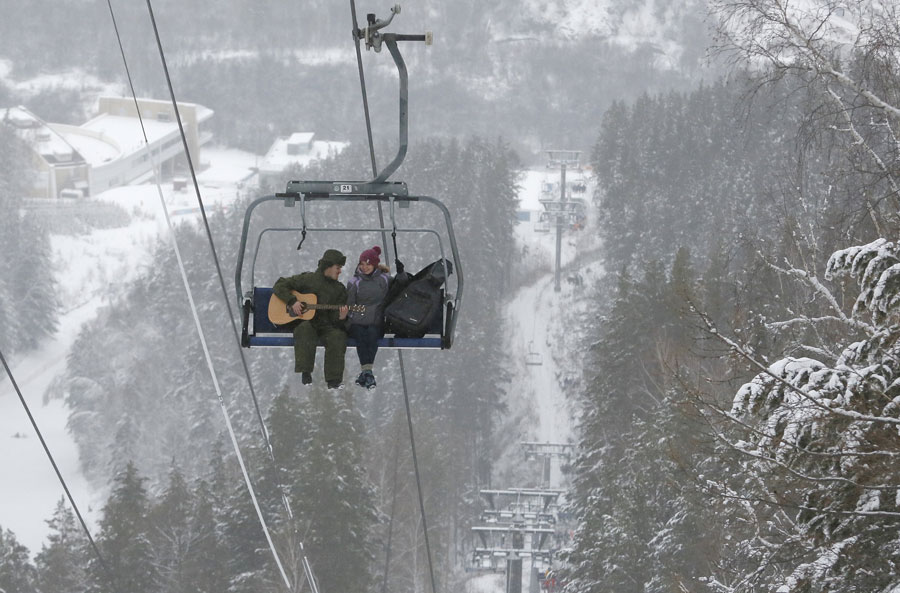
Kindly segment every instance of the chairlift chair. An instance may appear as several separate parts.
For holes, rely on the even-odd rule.
[[[543,359],[541,354],[534,349],[534,344],[532,340],[528,345],[528,351],[526,354],[526,360],[525,358],[526,365],[533,366],[539,366],[543,364]]]
[[[364,39],[367,47],[380,51],[382,44],[388,47],[399,73],[400,87],[399,147],[396,157],[370,181],[289,181],[284,193],[260,197],[250,204],[245,215],[235,275],[235,288],[242,311],[242,347],[269,346],[293,347],[292,324],[277,326],[268,318],[268,307],[272,294],[272,287],[258,284],[254,274],[262,240],[270,234],[281,233],[300,234],[305,240],[307,232],[336,231],[356,233],[367,232],[392,233],[395,249],[397,234],[414,233],[435,237],[439,261],[443,263],[447,283],[442,291],[442,308],[424,337],[410,338],[387,335],[379,341],[379,346],[387,348],[415,348],[448,349],[452,346],[458,313],[463,293],[463,272],[449,212],[443,203],[433,197],[410,195],[406,183],[386,180],[401,164],[406,154],[408,142],[408,74],[397,45],[397,41],[423,41],[430,45],[431,35],[401,35],[378,32],[400,11],[398,5],[392,9],[392,18],[382,21],[369,14],[369,27],[353,29],[357,42]],[[357,203],[388,205],[390,227],[348,228],[315,228],[308,225],[308,210],[323,201],[349,206]],[[443,233],[429,228],[411,228],[398,224],[397,207],[405,208],[415,204],[435,206],[443,217]],[[248,245],[252,214],[257,207],[266,202],[281,202],[286,210],[278,221],[294,221],[283,226],[265,228],[260,231],[253,246]],[[242,276],[249,247],[253,251],[249,261],[249,283],[245,287]],[[450,273],[455,273],[455,290],[450,291]],[[355,341],[348,338],[347,347],[355,347]],[[445,245],[444,238],[448,239],[449,245]]]
[[[277,326],[268,317],[269,302],[272,296],[272,286],[260,285],[255,277],[258,257],[263,239],[285,233],[292,237],[320,232],[388,232],[394,234],[414,233],[434,237],[436,246],[434,260],[444,262],[447,284],[443,292],[441,314],[436,315],[425,336],[418,338],[405,338],[387,334],[378,344],[385,348],[414,348],[449,349],[453,342],[457,314],[463,290],[463,277],[455,238],[449,213],[443,203],[432,197],[407,195],[406,184],[393,182],[385,183],[290,181],[284,193],[260,197],[250,204],[245,215],[235,276],[235,288],[242,311],[242,343],[243,347],[266,346],[292,347],[293,343],[292,324]],[[312,227],[307,225],[308,211],[315,203],[336,202],[345,204],[383,202],[388,204],[391,227],[348,228],[336,227]],[[443,216],[445,235],[449,240],[449,253],[441,232],[427,228],[406,228],[397,223],[396,207],[410,204],[433,205]],[[267,202],[282,203],[286,213],[281,219],[299,218],[298,224],[264,228],[258,232],[254,246],[248,244],[254,209]],[[455,290],[449,291],[450,273],[455,273]],[[246,288],[243,279],[244,269],[249,266],[249,281]],[[347,347],[355,347],[355,342],[348,338]]]
[[[534,225],[534,231],[540,233],[549,233],[551,229],[550,228],[550,224],[548,220],[537,220]]]

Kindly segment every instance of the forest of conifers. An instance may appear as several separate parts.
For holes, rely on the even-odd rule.
[[[816,3],[790,11],[785,2],[715,2],[714,13],[720,23],[716,48],[732,67],[730,77],[686,93],[669,93],[613,105],[603,117],[592,157],[602,196],[603,263],[609,276],[596,297],[605,306],[588,353],[576,500],[579,525],[569,562],[572,591],[894,591],[898,581],[898,482],[894,466],[898,450],[897,263],[900,86],[896,5],[889,3]]]

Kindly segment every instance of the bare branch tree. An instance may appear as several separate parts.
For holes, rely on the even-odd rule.
[[[717,20],[716,51],[733,64],[751,68],[763,83],[779,81],[791,76],[807,85],[818,99],[822,109],[813,111],[832,114],[831,130],[847,138],[848,155],[858,170],[868,178],[872,192],[861,196],[878,232],[885,232],[880,219],[889,221],[896,230],[900,205],[897,128],[900,123],[900,98],[897,90],[900,31],[897,4],[889,0],[823,0],[816,2],[793,2],[789,0],[712,0],[710,9]]]

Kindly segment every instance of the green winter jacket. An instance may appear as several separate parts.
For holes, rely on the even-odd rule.
[[[292,276],[279,278],[273,285],[273,293],[290,307],[298,300],[290,291],[315,294],[319,304],[340,305],[347,305],[347,293],[345,285],[339,281],[324,276],[324,270],[335,264],[343,265],[346,258],[338,250],[328,250],[319,262],[318,269],[314,272],[306,272]],[[316,310],[314,317],[308,322],[316,327],[322,329],[330,326],[345,330],[345,321],[339,319],[339,310]]]

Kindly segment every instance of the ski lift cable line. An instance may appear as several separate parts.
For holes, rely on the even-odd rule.
[[[360,43],[358,32],[357,19],[355,1],[351,0],[350,4],[353,27],[352,33],[353,35],[358,68],[368,143],[372,172],[374,178],[378,173],[371,123],[370,113],[367,96],[364,71],[361,54]],[[377,205],[379,225],[383,230],[384,227],[384,218],[382,205],[380,200]],[[386,231],[382,230],[382,243],[385,247],[386,260],[390,261],[390,252],[387,248],[387,244],[385,232]],[[394,248],[395,258],[399,258],[396,247],[396,229],[394,232]]]
[[[158,164],[153,156],[149,146],[149,142],[145,135],[145,149],[150,154],[151,162],[158,194],[164,217],[166,221],[182,280],[189,303],[193,318],[218,399],[235,452],[254,505],[260,518],[267,540],[272,544],[268,529],[263,518],[233,429],[228,412],[211,358],[196,306],[187,276],[182,255],[173,224],[162,190]],[[286,574],[281,565],[280,559],[273,549],[273,553],[283,577],[287,579]],[[138,115],[143,130],[143,119],[138,109]],[[292,517],[291,508],[287,505],[288,514]],[[291,583],[286,579],[285,583],[290,589]]]
[[[267,539],[275,557],[276,562],[289,590],[291,586],[275,550],[265,522],[260,510],[242,457],[238,445],[211,360],[190,288],[174,228],[165,201],[161,187],[159,168],[150,149],[145,127],[122,43],[111,2],[108,0],[108,5],[130,87],[135,104],[136,111],[141,127],[146,150],[151,161],[158,194],[170,234],[184,285],[207,362],[237,458]],[[152,9],[148,0],[148,8],[156,30]],[[181,128],[182,138],[184,142],[184,132]],[[168,71],[166,75],[168,80]]]
[[[1,350],[0,352],[0,361],[6,371],[23,407],[61,485],[67,498],[94,553],[104,571],[112,582],[116,582],[114,576],[98,547],[62,474],[53,456],[14,376]],[[125,57],[117,24],[110,0],[107,1],[112,19],[113,26],[119,43],[119,47],[124,61]],[[125,61],[126,72],[131,85],[131,77]],[[144,136],[146,141],[146,132]]]
[[[403,385],[404,398],[411,449],[417,488],[418,499],[423,527],[423,532],[432,590],[432,593],[437,593],[435,574],[432,557],[428,532],[427,522],[419,469],[415,444],[410,402],[408,392],[402,353],[402,351],[397,350],[398,358],[400,365],[402,387]]]
[[[351,12],[353,27],[353,35],[358,68],[371,165],[373,177],[377,175],[377,164],[373,141],[373,137],[366,88],[358,31],[355,0],[350,0]],[[392,548],[393,522],[396,499],[396,491],[392,499],[385,555],[385,565],[381,593],[386,593],[387,589]],[[382,229],[382,243],[385,247],[386,261],[390,261],[390,251],[387,244],[384,226],[384,217],[382,205],[379,200],[377,206],[379,225]],[[399,453],[398,438],[395,438],[394,455],[394,488],[396,488],[397,476],[397,458]],[[395,264],[399,262],[399,255],[396,242],[396,228],[392,230]],[[401,373],[403,372],[402,357],[400,357],[401,367]],[[398,426],[396,437],[399,437],[400,428]],[[403,380],[405,385],[405,376]]]
[[[366,130],[373,178],[378,176],[377,160],[374,147],[374,143],[364,70],[360,45],[361,34],[358,23],[355,0],[350,0],[352,24],[352,31],[357,61]],[[377,205],[379,224],[382,229],[382,243],[385,247],[386,260],[390,261],[390,254],[384,229],[384,217],[382,205],[380,200]],[[395,263],[399,263],[399,254],[396,241],[396,224],[392,233]]]
[[[361,54],[359,32],[356,11],[355,0],[350,0],[351,13],[353,24],[353,31],[360,83],[368,141],[371,163],[373,172],[373,176],[377,175],[377,167],[373,141],[373,137],[366,88],[364,71]]]
[[[402,58],[394,40],[388,42],[389,50],[397,66],[400,78],[400,133],[398,154],[392,162],[379,174],[377,169],[363,66],[361,56],[360,43],[363,33],[358,27],[355,0],[350,0],[353,30],[365,117],[374,181],[385,181],[400,164],[405,155],[409,129],[405,126],[407,105],[405,100],[407,89],[407,77]],[[397,353],[401,377],[411,452],[414,468],[420,512],[429,571],[432,593],[437,593],[435,573],[434,569],[427,525],[427,521],[414,436],[414,426],[402,352],[398,349]],[[369,25],[364,32],[368,47],[370,37],[369,27],[374,28],[377,35],[377,30],[387,25],[400,10],[399,5],[391,9],[391,17],[385,22],[369,20]],[[396,225],[393,220],[393,208],[391,208],[393,228],[392,234],[395,259],[399,263],[399,255],[396,242]],[[378,209],[380,226],[384,229],[382,206],[379,200]],[[386,589],[388,572],[386,567],[382,590]],[[390,548],[387,549],[386,565],[390,563]],[[382,229],[382,241],[387,245],[386,238]]]
[[[260,507],[231,422],[205,338],[187,278],[183,260],[178,249],[173,226],[163,199],[161,189],[157,183],[164,212],[175,246],[176,255],[194,320],[203,349],[206,360],[235,453],[241,469],[243,477],[268,544],[282,578],[288,590],[293,590],[292,584],[282,564]],[[239,345],[240,339],[234,320],[234,316],[227,298],[227,293],[214,242],[200,192],[196,174],[191,157],[160,38],[151,0],[147,0],[147,7],[169,91],[175,115],[204,225],[222,291],[226,296],[225,300],[234,335]],[[241,350],[241,359],[265,440],[271,456],[271,444],[263,421],[245,357]],[[306,558],[303,544],[300,541],[300,547],[303,552],[303,565],[313,593],[317,593],[317,588]],[[286,495],[282,492],[282,500],[286,507],[289,515],[292,516]]]
[[[283,580],[288,590],[292,590],[292,584],[281,562],[259,504],[233,428],[211,357],[186,274],[184,263],[178,245],[173,225],[157,177],[157,185],[164,214],[172,239],[179,267],[194,321],[211,377],[229,434],[243,477],[268,544]],[[222,276],[210,230],[200,194],[197,179],[188,149],[185,135],[160,41],[150,0],[147,3],[171,96],[176,119],[178,123],[181,136],[204,223],[221,281]],[[271,455],[271,449],[264,423],[262,423],[264,435]],[[260,421],[261,415],[254,392],[253,398]],[[234,327],[233,315],[229,307],[229,316]],[[289,505],[287,514],[291,515]],[[248,381],[250,381],[249,372],[247,372]],[[282,499],[286,504],[286,499],[283,495]]]

